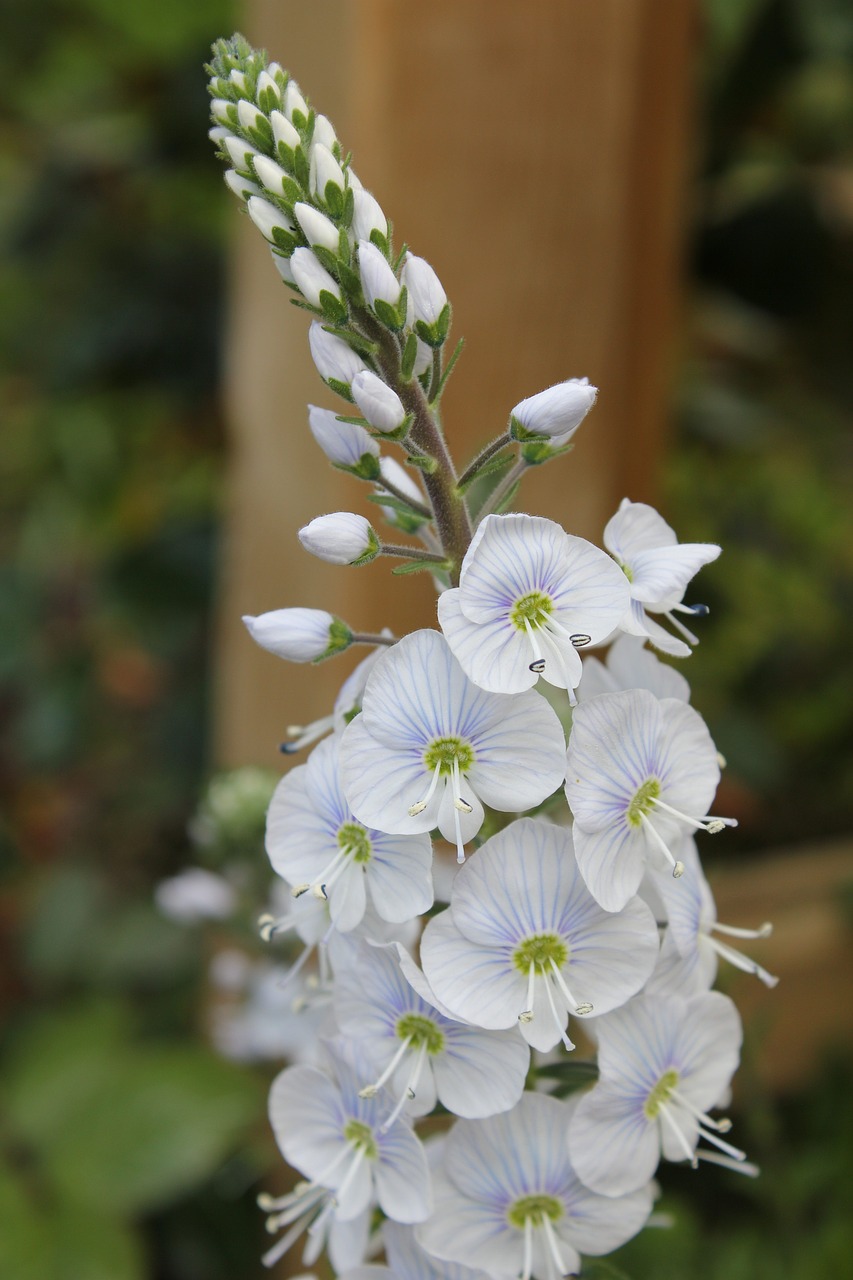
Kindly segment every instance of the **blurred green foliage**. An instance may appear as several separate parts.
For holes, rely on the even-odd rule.
[[[5,0],[0,58],[0,401],[5,427],[0,439],[0,794],[0,916],[12,943],[0,980],[4,1068],[0,1084],[0,1274],[7,1280],[223,1280],[260,1274],[261,1224],[251,1191],[272,1157],[263,1119],[263,1073],[221,1062],[196,1033],[205,957],[201,937],[164,919],[152,905],[152,885],[187,862],[187,827],[206,773],[207,658],[223,455],[217,392],[227,200],[209,147],[202,66],[211,40],[234,26],[231,0],[41,0]],[[726,557],[701,585],[714,609],[689,669],[697,700],[730,760],[729,777],[750,847],[841,831],[853,792],[849,740],[853,686],[847,675],[853,571],[850,507],[853,297],[853,12],[847,0],[705,0],[704,163],[697,193],[689,328],[684,336],[680,445],[668,464],[666,508],[682,538],[720,540]],[[840,1067],[798,1102],[754,1104],[737,1122],[764,1175],[756,1184],[705,1169],[701,1199],[689,1174],[666,1169],[662,1207],[678,1214],[673,1230],[650,1232],[589,1275],[730,1280],[805,1280],[848,1273],[851,1244],[842,1197],[851,1177],[851,1080]],[[215,867],[258,838],[234,809],[235,788],[226,778],[209,790],[199,818],[203,857]],[[237,798],[249,799],[269,781],[245,776]],[[222,837],[204,845],[205,822]]]

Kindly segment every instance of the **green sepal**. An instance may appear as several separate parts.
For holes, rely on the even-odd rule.
[[[324,329],[331,334],[340,338],[348,344],[357,354],[372,357],[378,350],[376,344],[349,328],[343,328],[330,325],[325,325]]]
[[[303,298],[301,297],[291,299],[291,304],[305,310],[319,319],[325,319],[323,312],[312,304]]]
[[[327,386],[338,395],[349,402],[354,404],[354,401],[350,386],[348,383],[332,378],[326,380]]]
[[[421,572],[436,572],[449,571],[452,566],[449,561],[439,562],[434,562],[415,560],[397,566],[392,569],[392,573],[396,576],[401,576]]]
[[[374,438],[376,438],[399,443],[405,440],[407,436],[413,420],[413,414],[407,414],[400,426],[392,431],[373,431]]]
[[[369,529],[369,542],[368,547],[364,553],[357,559],[349,564],[354,567],[361,566],[370,562],[377,557],[381,549],[379,541],[373,529]]]
[[[281,101],[273,88],[269,87],[265,87],[258,96],[257,101],[258,108],[268,117],[273,110],[280,109],[281,105]]]
[[[343,226],[339,230],[338,258],[344,263],[349,265],[351,261],[351,245],[346,231]]]
[[[360,458],[358,463],[354,466],[341,466],[337,468],[349,472],[358,478],[372,483],[379,481],[381,474],[378,456],[371,453],[364,453]]]
[[[450,326],[451,311],[450,304],[446,303],[436,322],[430,325],[422,320],[416,320],[414,327],[417,334],[425,343],[434,348],[440,348],[447,339]]]
[[[418,350],[417,336],[411,332],[407,336],[404,345],[401,360],[401,376],[404,381],[409,382],[412,378]]]
[[[284,169],[289,173],[293,173],[297,167],[296,154],[293,148],[280,140],[277,145],[275,157]]]
[[[298,241],[293,234],[289,233],[278,227],[272,227],[272,234],[276,248],[282,251],[281,256],[289,258],[298,245]]]
[[[394,332],[398,332],[402,329],[405,322],[405,304],[401,309],[399,303],[395,306],[382,299],[376,299],[373,305],[373,310],[377,318],[384,327]]]
[[[410,465],[426,474],[434,474],[438,467],[436,460],[429,455],[417,454],[410,454],[407,460]]]
[[[256,124],[244,130],[254,145],[264,152],[274,151],[274,140],[271,126],[264,117],[256,117]]]
[[[354,305],[360,305],[364,302],[360,278],[357,272],[348,264],[339,261],[337,269],[340,282],[343,289],[347,296]]]
[[[291,122],[296,129],[300,132],[310,136],[309,131],[309,122],[313,123],[310,112],[308,118],[300,110],[294,110],[292,115]]]
[[[329,644],[325,652],[312,662],[316,664],[344,651],[351,645],[353,633],[346,623],[334,615],[333,620],[329,627]]]
[[[304,148],[300,146],[293,153],[293,170],[296,178],[299,182],[303,191],[307,191],[309,184],[309,163]]]
[[[404,242],[395,260],[391,263],[395,276],[398,272],[408,251],[408,244]],[[390,243],[389,245],[389,254],[390,252]]]
[[[283,198],[291,207],[296,203],[302,199],[303,192],[298,182],[288,175],[282,181],[282,192]]]
[[[320,290],[319,299],[324,317],[336,323],[342,323],[347,319],[348,311],[344,303],[328,290]]]
[[[540,465],[553,459],[573,451],[574,443],[568,443],[557,450],[545,441],[540,439],[532,439],[529,443],[523,444],[520,452],[522,457],[527,464],[533,466]]]
[[[337,255],[324,246],[320,245],[312,245],[311,248],[314,255],[323,267],[332,275],[337,277],[338,261]]]
[[[340,219],[342,228],[347,229],[351,226],[354,214],[354,194],[351,187],[347,186],[344,193],[343,207]]]
[[[330,215],[334,221],[340,221],[343,213],[344,203],[344,197],[341,188],[337,186],[335,182],[330,179],[326,184],[325,190],[323,194],[323,200]]]
[[[390,494],[384,494],[375,493],[368,496],[367,500],[378,505],[392,509],[399,514],[411,517],[421,524],[425,522],[427,518],[414,511],[408,503]],[[381,484],[381,472],[377,479]]]
[[[390,253],[390,243],[389,238],[381,233],[377,228],[373,228],[370,233],[369,242],[376,246],[385,257],[389,259]]]

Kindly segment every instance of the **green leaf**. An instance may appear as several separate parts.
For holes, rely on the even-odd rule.
[[[392,573],[397,576],[401,576],[421,572],[440,572],[445,571],[450,568],[450,563],[445,561],[441,563],[417,560],[417,561],[406,562],[392,569]]]

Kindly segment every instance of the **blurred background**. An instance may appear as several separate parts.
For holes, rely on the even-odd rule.
[[[705,0],[589,6],[537,0],[537,25],[511,4],[334,0],[311,6],[226,0],[41,0],[3,0],[0,146],[2,486],[0,596],[0,925],[3,935],[0,1119],[0,1276],[7,1280],[221,1280],[259,1275],[265,1239],[254,1197],[280,1169],[264,1116],[267,1083],[298,1036],[253,923],[271,890],[262,848],[263,810],[283,763],[275,748],[288,723],[324,713],[347,660],[308,677],[251,648],[238,615],[292,604],[331,605],[359,627],[430,623],[422,584],[393,584],[380,563],[351,576],[306,560],[293,533],[313,513],[361,502],[355,487],[328,473],[305,428],[305,399],[324,400],[308,360],[303,318],[286,305],[262,244],[237,217],[208,140],[204,64],[212,39],[239,26],[291,68],[355,153],[355,165],[414,249],[432,260],[456,305],[455,330],[470,342],[448,397],[447,421],[464,454],[492,435],[515,400],[565,376],[588,374],[603,393],[571,459],[530,480],[524,501],[594,539],[623,494],[657,503],[683,539],[720,541],[725,555],[696,585],[712,610],[688,670],[694,697],[728,763],[720,809],[741,819],[709,863],[724,921],[777,926],[758,958],[784,979],[772,996],[752,980],[728,981],[748,1024],[734,1107],[739,1142],[764,1169],[756,1183],[708,1167],[701,1182],[673,1167],[660,1178],[672,1229],[652,1231],[588,1274],[635,1280],[804,1280],[849,1274],[853,1240],[845,1202],[853,1171],[850,1040],[853,562],[850,509],[853,406],[853,13],[848,0]],[[211,874],[189,885],[171,879],[191,865]]]

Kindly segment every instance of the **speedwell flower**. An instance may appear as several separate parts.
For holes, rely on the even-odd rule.
[[[685,702],[690,702],[690,687],[683,675],[672,666],[659,660],[653,652],[645,646],[645,638],[624,633],[619,635],[608,651],[605,664],[592,655],[585,657],[583,663],[583,676],[577,692],[580,701],[600,694],[641,688],[647,689],[659,698],[676,698]]]
[[[459,587],[442,593],[438,606],[439,621],[452,650],[469,678],[485,690],[513,694],[533,687],[540,675],[551,684],[568,690],[572,701],[583,671],[577,648],[604,640],[615,628],[629,606],[627,581],[610,558],[592,544],[566,533],[558,524],[545,518],[520,514],[487,516],[479,526],[462,564]]]
[[[545,701],[533,691],[512,698],[483,691],[468,679],[442,636],[435,631],[423,630],[408,635],[377,659],[364,691],[362,712],[343,733],[341,763],[345,791],[354,814],[367,825],[394,833],[428,832],[437,826],[445,838],[456,844],[459,862],[464,860],[463,845],[478,833],[484,818],[483,802],[503,812],[522,811],[541,802],[559,786],[565,770],[559,760],[563,732],[557,715]]]
[[[385,920],[402,922],[429,909],[433,899],[430,843],[426,834],[389,835],[361,824],[353,815],[343,793],[337,753],[340,740],[337,736],[318,745],[304,765],[291,770],[278,784],[267,815],[266,848],[274,869],[293,886],[294,897],[311,890],[316,898],[328,898],[332,920],[338,929],[345,932],[358,924],[364,914],[368,889],[378,912]]]
[[[612,1251],[638,1232],[648,1218],[653,1197],[649,1186],[613,1198],[593,1193],[577,1176],[565,1139],[574,1105],[528,1091],[512,1111],[486,1120],[458,1121],[445,1140],[443,1171],[434,1176],[435,1212],[415,1233],[429,1252],[443,1259],[482,1268],[495,1277],[546,1280],[579,1272],[582,1254],[597,1256]]]
[[[717,992],[705,992],[685,1000],[672,993],[665,996],[641,995],[597,1023],[599,1082],[580,1099],[569,1132],[569,1147],[576,1170],[586,1185],[608,1196],[618,1196],[643,1186],[654,1173],[661,1154],[671,1161],[689,1160],[696,1168],[696,1146],[701,1136],[738,1162],[745,1155],[718,1136],[731,1128],[729,1120],[713,1120],[706,1111],[718,1105],[738,1064],[742,1037],[740,1020],[732,1000]]]
[[[594,697],[581,703],[574,712],[568,751],[566,793],[574,818],[574,841],[579,868],[593,896],[607,911],[619,911],[638,890],[647,863],[669,866],[675,879],[684,873],[684,865],[672,850],[689,830],[702,829],[713,833],[736,821],[707,815],[720,775],[716,750],[703,720],[688,704],[673,698],[657,699],[649,690],[639,689]]]
[[[604,544],[621,567],[630,585],[630,606],[620,623],[621,630],[648,638],[660,651],[683,658],[691,653],[689,645],[698,643],[698,638],[674,616],[675,611],[695,617],[707,614],[707,607],[700,605],[690,607],[682,604],[683,596],[689,582],[701,568],[719,557],[721,548],[713,544],[679,544],[674,532],[653,507],[643,503],[632,503],[626,498],[605,527]],[[649,613],[663,614],[689,643],[680,640],[649,617]]]
[[[474,860],[459,871],[453,883],[450,908],[427,923],[420,950],[426,976],[438,998],[455,1015],[484,1028],[509,1028],[518,1023],[527,1042],[545,1052],[562,1041],[568,1050],[574,1047],[565,1030],[568,1015],[602,1014],[624,1003],[644,985],[658,957],[658,932],[650,909],[636,897],[616,916],[597,905],[577,871],[569,829],[524,817],[484,843]]]

